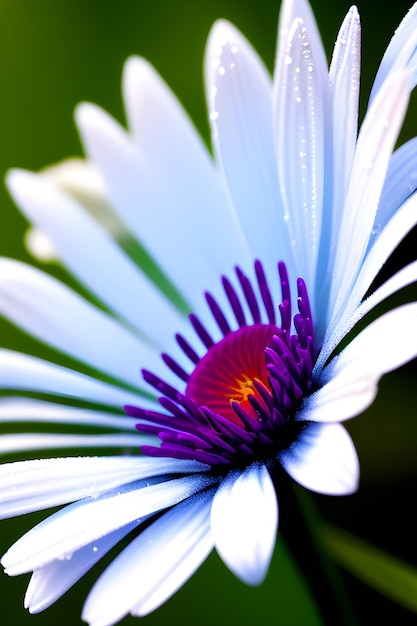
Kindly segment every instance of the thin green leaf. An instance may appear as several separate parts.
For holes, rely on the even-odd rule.
[[[382,594],[412,611],[417,612],[417,568],[339,529],[329,525],[325,525],[322,530],[322,539],[329,552],[336,562],[345,569]]]

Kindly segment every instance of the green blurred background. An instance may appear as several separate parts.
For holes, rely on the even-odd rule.
[[[179,0],[146,2],[139,0],[0,0],[0,174],[2,178],[9,167],[18,166],[35,170],[69,156],[82,154],[72,116],[75,105],[84,99],[99,103],[120,121],[124,120],[120,89],[121,69],[125,58],[133,53],[143,55],[153,63],[178,95],[205,139],[209,143],[202,78],[202,61],[205,43],[211,25],[219,17],[230,19],[243,31],[261,55],[269,69],[273,69],[279,0],[214,0],[203,2]],[[382,381],[380,394],[372,409],[349,426],[358,448],[362,471],[361,492],[349,498],[316,498],[323,516],[415,564],[417,555],[414,531],[416,520],[413,503],[417,481],[417,428],[415,404],[416,366],[412,364]],[[291,571],[281,565],[286,560],[279,546],[266,584],[255,590],[237,582],[214,554],[184,588],[163,608],[142,621],[146,625],[213,623],[222,626],[230,623],[263,625],[274,621],[286,626],[314,626],[314,617],[299,600],[297,582]],[[89,575],[51,609],[37,616],[29,616],[21,606],[28,577],[12,579],[0,575],[1,624],[44,626],[48,624],[79,624],[82,602],[95,577],[94,573]],[[411,4],[402,0],[391,3],[363,0],[359,5],[363,26],[363,64],[362,95],[364,104],[380,58],[395,28]],[[388,623],[415,624],[414,616],[346,576],[346,580],[353,602],[363,604],[361,623]],[[4,255],[30,260],[23,246],[23,234],[27,225],[0,185],[0,249]],[[312,0],[328,55],[331,51],[340,24],[350,5],[345,0]],[[11,543],[43,515],[4,522],[0,525],[0,552],[4,552]],[[24,340],[9,327],[0,326],[1,343],[8,347],[22,347]],[[417,134],[417,105],[413,100],[401,140]],[[394,263],[416,257],[416,236],[409,238]],[[402,298],[417,298],[416,289],[401,294]],[[125,624],[138,623],[131,618],[126,618]]]

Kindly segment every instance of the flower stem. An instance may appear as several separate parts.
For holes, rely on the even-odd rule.
[[[315,599],[324,624],[328,626],[357,626],[359,622],[355,615],[345,589],[340,573],[335,565],[328,557],[320,536],[320,518],[310,493],[294,484],[284,472],[279,469],[278,474],[274,477],[280,505],[280,533],[308,584],[310,591]]]

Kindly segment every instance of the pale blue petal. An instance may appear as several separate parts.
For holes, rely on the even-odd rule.
[[[316,322],[315,334],[318,341],[323,337],[327,315],[328,299],[332,279],[337,240],[339,235],[346,192],[348,187],[357,140],[360,75],[360,22],[356,7],[351,7],[340,29],[334,50],[329,73],[329,82],[332,99],[333,143],[333,163],[330,167],[334,173],[332,203],[327,203],[323,217],[316,290],[317,301],[315,318]]]
[[[202,181],[204,174],[193,175],[193,171],[198,165],[198,158],[193,162],[193,153],[185,159],[181,151],[176,155],[175,163],[181,168],[181,172],[174,167],[172,171],[157,164],[151,167],[146,161],[146,155],[138,154],[126,132],[111,118],[97,107],[85,104],[77,108],[77,119],[89,156],[101,172],[106,182],[112,202],[137,237],[151,253],[167,275],[185,298],[193,311],[205,315],[206,309],[202,295],[205,289],[215,293],[221,293],[219,276],[224,272],[230,272],[232,268],[222,261],[223,256],[218,254],[217,240],[220,233],[217,224],[211,222],[212,214],[211,210],[220,200],[220,196],[213,197],[211,183]]]
[[[417,303],[410,303],[389,312],[376,319],[348,344],[346,348],[324,369],[318,381],[321,388],[305,400],[299,418],[304,420],[318,422],[333,422],[348,419],[362,413],[376,398],[378,382],[381,376],[399,367],[417,356]]]
[[[161,363],[159,354],[141,339],[114,319],[91,304],[54,278],[28,265],[9,259],[0,259],[0,312],[15,324],[40,340],[84,363],[125,383],[137,387],[146,385],[141,381],[140,368],[145,365],[152,369],[159,368]]]
[[[350,329],[352,320],[358,307],[384,263],[406,235],[417,224],[417,196],[414,195],[400,207],[382,231],[367,255],[355,282],[344,309],[341,314],[338,322],[329,328],[323,346],[316,363],[315,372],[319,372],[333,351]]]
[[[28,219],[42,229],[51,239],[61,259],[78,279],[107,306],[146,336],[157,346],[167,348],[172,340],[175,332],[183,332],[187,322],[160,293],[151,282],[117,245],[108,234],[75,200],[58,189],[43,176],[20,170],[12,170],[7,177],[8,187],[16,202]]]
[[[41,459],[4,464],[0,465],[0,517],[7,518],[89,497],[96,497],[108,490],[124,484],[158,475],[181,473],[198,473],[208,469],[206,465],[192,461],[188,461],[165,458],[155,458],[124,455],[125,456],[87,457],[73,457],[53,459]]]
[[[393,215],[401,206],[417,189],[417,138],[413,138],[398,148],[391,157],[380,199],[373,228],[368,246],[368,252],[383,229]]]
[[[370,98],[370,104],[381,88],[383,83],[391,73],[400,68],[407,68],[410,72],[410,88],[413,88],[417,82],[417,4],[414,4],[402,21],[395,33],[384,55],[375,79]]]
[[[285,233],[276,168],[273,138],[272,115],[272,84],[265,68],[258,56],[240,32],[226,21],[217,21],[210,34],[205,55],[205,77],[209,114],[216,157],[221,167],[241,224],[252,253],[252,258],[258,258],[266,262],[267,268],[274,268],[279,258],[285,258],[291,272],[290,251]]]
[[[401,126],[409,98],[408,80],[406,72],[400,71],[391,76],[386,82],[368,111],[361,128],[356,149],[351,178],[346,196],[337,247],[329,309],[332,316],[329,326],[333,326],[338,320],[345,307],[363,261],[371,234],[379,200],[391,154]]]
[[[24,606],[33,614],[39,613],[49,607],[57,600],[70,588],[113,547],[138,524],[134,522],[113,532],[75,552],[71,557],[54,561],[40,569],[35,570],[31,578],[25,597]]]
[[[155,522],[145,530],[115,559],[98,580],[91,591],[84,606],[82,617],[90,626],[110,626],[130,612],[134,615],[144,616],[157,608],[182,586],[207,557],[213,546],[210,530],[210,510],[214,490],[209,490],[178,505]]]
[[[186,241],[193,264],[199,259],[208,261],[218,275],[237,264],[247,265],[249,253],[232,205],[228,200],[223,183],[209,153],[185,111],[154,68],[144,58],[132,57],[126,61],[123,77],[123,92],[129,128],[135,145],[145,164],[160,180],[160,187],[149,189],[150,197],[145,199],[141,190],[141,214],[147,225],[141,224],[137,232],[140,239],[146,234],[146,246],[151,250],[155,247],[155,258],[167,260],[169,272],[173,272],[177,260],[172,258],[173,245],[179,257],[181,241]],[[166,229],[170,236],[166,250],[161,250],[162,240],[161,228]],[[179,268],[175,272],[175,281],[183,281]],[[201,275],[199,284],[211,287]],[[193,267],[187,266],[185,270],[188,278]],[[149,207],[144,206],[144,200],[152,201]],[[151,208],[157,204],[157,211],[153,214]]]
[[[155,408],[156,404],[146,397],[106,383],[72,370],[43,360],[35,357],[12,351],[0,349],[0,388],[6,389],[57,395],[104,405],[108,405],[120,409],[127,404]]]
[[[219,555],[226,564],[241,580],[250,585],[256,585],[261,583],[265,577],[272,557],[278,524],[278,505],[274,487],[267,468],[263,465],[254,464],[242,473],[233,471],[221,484],[214,497],[211,515],[211,521],[214,543]]]
[[[58,558],[66,558],[77,550],[134,521],[138,522],[144,520],[150,515],[170,507],[209,486],[214,481],[203,475],[193,475],[161,482],[161,478],[150,478],[121,486],[110,492],[94,498],[88,498],[71,504],[44,520],[29,531],[14,544],[2,558],[2,564],[9,575],[16,575],[42,567]]]
[[[74,407],[35,399],[17,397],[4,397],[0,399],[0,424],[11,423],[52,423],[56,425],[76,425],[92,427],[117,429],[118,431],[137,432],[135,420],[131,417],[127,417],[123,414],[119,414]]]
[[[144,435],[138,433],[130,435],[124,434],[110,434],[90,435],[68,434],[38,433],[27,432],[15,434],[4,434],[0,435],[0,454],[13,454],[17,452],[43,450],[86,449],[101,448],[120,448],[125,450],[139,448],[143,445],[157,445],[160,440],[156,437]]]
[[[295,20],[290,28],[286,40],[286,47],[280,50],[275,73],[274,120],[279,185],[282,195],[284,210],[284,218],[292,251],[295,258],[296,275],[304,278],[310,294],[313,294],[316,267],[318,258],[322,218],[326,150],[331,149],[329,130],[330,126],[328,104],[329,94],[327,68],[323,71],[320,63],[316,62],[315,51],[311,43],[308,29],[301,18]]]
[[[307,425],[293,445],[289,449],[279,453],[279,460],[291,477],[303,486],[315,492],[330,495],[347,495],[357,490],[359,478],[359,464],[355,448],[349,434],[341,424],[325,424],[313,423]]]

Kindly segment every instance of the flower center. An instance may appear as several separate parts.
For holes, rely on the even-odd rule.
[[[190,315],[191,324],[207,350],[201,358],[188,341],[180,335],[175,336],[180,348],[192,365],[190,374],[170,355],[162,354],[163,361],[181,381],[182,392],[147,370],[143,371],[144,379],[160,393],[159,402],[164,412],[146,410],[131,406],[125,407],[127,413],[139,419],[137,427],[140,431],[157,435],[161,442],[160,446],[142,446],[142,452],[148,455],[197,460],[215,466],[244,465],[257,459],[273,462],[278,452],[289,447],[295,442],[306,422],[298,422],[296,416],[301,401],[311,391],[312,373],[315,357],[312,317],[305,285],[303,279],[297,279],[299,314],[291,317],[291,297],[286,268],[282,262],[278,266],[283,302],[276,308],[261,263],[256,261],[255,268],[259,299],[249,278],[237,267],[236,272],[243,295],[242,299],[228,278],[223,278],[223,286],[235,321],[231,322],[211,294],[206,293],[207,304],[223,336],[216,343],[196,315]],[[281,324],[276,323],[276,309],[280,310]],[[247,319],[243,304],[250,313],[251,320]]]
[[[243,424],[233,408],[233,403],[238,403],[243,410],[251,417],[256,420],[258,416],[249,399],[254,397],[258,402],[262,402],[262,397],[256,387],[262,385],[267,387],[269,383],[266,363],[265,350],[269,345],[273,337],[281,332],[279,328],[270,324],[257,324],[250,326],[244,327],[228,334],[219,342],[209,349],[207,353],[199,362],[189,378],[185,394],[200,406],[204,406],[237,424]]]

